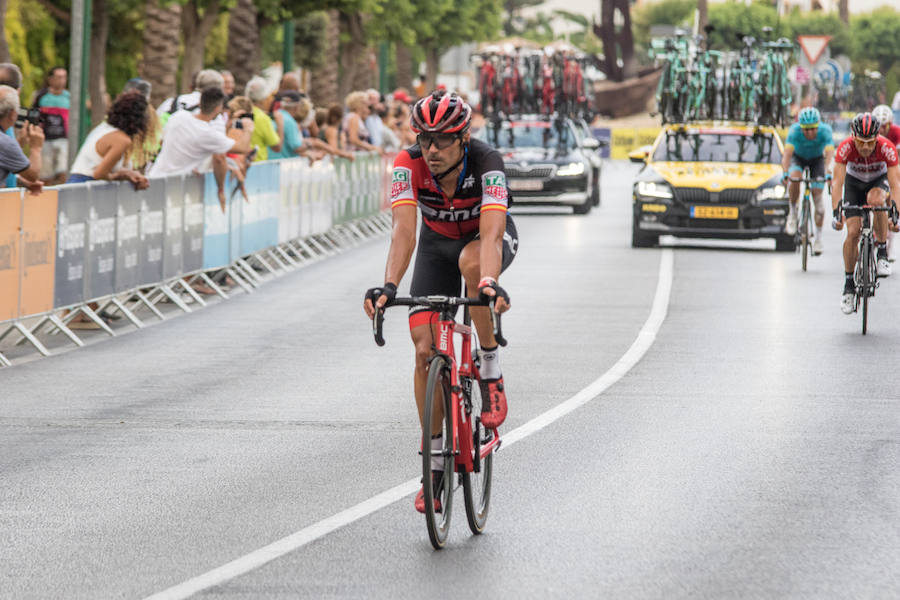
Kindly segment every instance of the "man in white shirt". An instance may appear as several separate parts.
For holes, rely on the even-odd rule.
[[[179,111],[172,115],[164,128],[162,148],[148,175],[151,179],[209,169],[213,155],[223,155],[227,153],[244,154],[250,151],[250,138],[253,128],[253,119],[245,118],[238,120],[225,134],[214,121],[223,113],[225,95],[221,88],[211,87],[203,90],[199,100],[199,111],[196,115],[185,111]],[[224,173],[216,172],[219,200],[224,213],[225,209]]]

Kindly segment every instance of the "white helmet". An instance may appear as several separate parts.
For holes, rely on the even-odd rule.
[[[872,111],[873,116],[877,119],[882,126],[886,124],[891,124],[893,120],[893,113],[892,109],[888,106],[883,104],[875,107]]]

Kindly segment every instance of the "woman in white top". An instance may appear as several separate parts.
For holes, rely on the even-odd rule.
[[[76,183],[93,180],[119,180],[130,181],[136,189],[145,189],[150,184],[145,176],[130,168],[130,154],[132,150],[134,138],[143,136],[149,125],[146,98],[138,91],[123,93],[111,107],[106,120],[91,131],[79,151],[70,171],[67,183]]]
[[[364,124],[365,118],[371,114],[366,93],[361,91],[349,93],[345,100],[348,110],[340,127],[344,137],[344,149],[350,151],[370,151],[383,152],[381,149],[370,143],[370,135]]]

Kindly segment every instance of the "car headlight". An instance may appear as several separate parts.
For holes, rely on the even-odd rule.
[[[756,198],[757,202],[765,200],[782,199],[785,195],[786,189],[784,185],[778,184],[777,185],[763,188],[757,191]]]
[[[639,196],[655,198],[670,199],[674,197],[671,189],[667,184],[649,181],[640,181],[637,185],[637,192]]]
[[[576,176],[581,175],[585,172],[585,168],[584,163],[580,162],[573,162],[565,166],[559,168],[556,174],[563,177],[572,176]]]

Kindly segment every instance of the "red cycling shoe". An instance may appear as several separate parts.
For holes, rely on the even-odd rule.
[[[503,381],[503,376],[498,379],[484,380],[479,381],[482,397],[482,404],[481,421],[484,427],[491,429],[496,428],[503,423],[507,415],[507,404]]]
[[[442,512],[441,496],[443,475],[443,471],[436,471],[432,470],[432,481],[434,508],[434,512],[438,513]],[[424,514],[425,510],[424,487],[419,490],[415,499],[415,507],[417,511]]]

